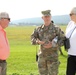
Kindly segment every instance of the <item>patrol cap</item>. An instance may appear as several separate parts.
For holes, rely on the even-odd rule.
[[[71,12],[69,13],[74,14],[76,15],[76,7],[74,7],[71,11]]]
[[[46,16],[50,16],[51,15],[50,11],[51,13],[51,10],[45,10],[40,12],[43,14],[41,15]]]
[[[0,19],[5,18],[5,19],[9,19],[10,20],[9,14],[6,12],[1,12],[0,15]]]

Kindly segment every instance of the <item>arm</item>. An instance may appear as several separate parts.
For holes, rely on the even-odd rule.
[[[65,35],[63,31],[58,27],[55,29],[57,30],[58,40],[58,46],[63,46],[64,45]]]
[[[39,44],[36,42],[38,38],[38,34],[37,29],[35,29],[31,36],[31,41],[33,45]]]
[[[4,60],[5,59],[9,56],[9,46],[4,33],[0,31],[0,58]]]
[[[33,45],[45,44],[44,43],[44,42],[39,40],[39,34],[37,29],[35,29],[31,36],[31,41]]]

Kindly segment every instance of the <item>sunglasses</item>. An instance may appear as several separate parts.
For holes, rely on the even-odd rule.
[[[10,18],[7,19],[10,21]]]
[[[3,19],[8,19],[10,22],[10,18],[5,18]]]
[[[10,18],[1,18],[4,19],[8,19],[10,22]]]
[[[74,14],[69,14],[71,16]]]
[[[69,15],[71,16],[75,14],[71,13]]]

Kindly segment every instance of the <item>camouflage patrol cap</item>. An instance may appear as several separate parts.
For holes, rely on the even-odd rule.
[[[52,10],[44,10],[46,11],[41,11],[42,15],[45,16],[50,16],[51,15],[50,11]]]

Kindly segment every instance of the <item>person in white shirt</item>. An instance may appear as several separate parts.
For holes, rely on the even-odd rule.
[[[68,24],[67,28],[66,28],[66,37],[70,39],[70,48],[68,49],[68,58],[67,58],[67,69],[66,69],[66,75],[75,75],[76,72],[76,7],[74,7],[71,11],[69,15],[70,15],[71,21]],[[70,37],[70,38],[69,37]]]

